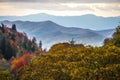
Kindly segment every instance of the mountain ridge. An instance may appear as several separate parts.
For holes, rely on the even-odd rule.
[[[34,14],[22,16],[6,16],[2,17],[1,15],[0,21],[6,20],[13,21],[20,20],[25,21],[29,21],[36,22],[45,21],[49,20],[54,22],[63,26],[70,27],[86,28],[86,29],[90,28],[88,29],[99,30],[114,28],[117,26],[120,20],[120,16],[112,17],[106,17],[96,16],[92,14],[88,14],[79,16],[57,16],[46,14],[41,13],[43,14],[38,13],[40,14]]]
[[[107,33],[106,29],[104,32],[104,30],[100,31],[96,31],[88,29],[79,28],[69,27],[62,26],[58,24],[54,23],[56,22],[48,21],[37,22],[27,21],[1,21],[1,23],[3,23],[8,26],[11,26],[12,24],[16,24],[17,29],[20,29],[18,30],[26,33],[30,36],[31,39],[34,35],[37,39],[38,40],[42,40],[44,46],[42,47],[46,48],[50,48],[50,46],[56,43],[69,41],[73,38],[75,39],[76,43],[82,43],[88,45],[92,45],[96,46],[98,45],[102,45],[103,40],[107,37],[106,36],[108,37],[108,33],[110,35],[112,35],[112,28],[110,31],[109,29]]]

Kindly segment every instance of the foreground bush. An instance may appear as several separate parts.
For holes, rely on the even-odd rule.
[[[51,48],[50,53],[46,54],[42,54],[38,56],[34,56],[31,60],[30,63],[19,70],[18,73],[17,77],[21,80],[120,80],[120,48],[113,45],[105,45],[107,46],[99,47],[82,47],[82,48],[78,46],[79,47],[72,46],[64,48],[63,48],[56,50],[52,50]],[[57,47],[59,46],[62,44],[58,44]],[[64,45],[63,43],[62,45]]]
[[[0,80],[13,80],[13,75],[8,71],[1,68],[0,69]]]

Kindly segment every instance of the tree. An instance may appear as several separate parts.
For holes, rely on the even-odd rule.
[[[11,64],[11,70],[12,72],[15,76],[16,78],[16,74],[17,70],[18,70],[28,64],[32,56],[31,54],[27,53],[24,54],[24,55],[17,59],[15,59],[11,62],[12,66]]]
[[[1,23],[2,27],[3,28],[1,28],[3,33],[5,33],[4,25],[5,24]]]
[[[116,29],[114,33],[113,34],[113,38],[106,38],[104,41],[104,45],[109,44],[116,45],[114,46],[120,47],[120,24]]]
[[[17,50],[16,43],[15,45],[14,41],[10,40],[7,42],[6,41],[5,51],[4,55],[5,59],[10,60],[12,56],[13,57],[16,57]]]
[[[17,31],[16,26],[14,23],[12,26],[12,30],[16,32]]]
[[[74,39],[73,37],[71,41],[70,42],[69,40],[70,44],[74,45],[75,43]]]
[[[120,36],[118,36],[114,38],[113,43],[115,46],[120,47]]]
[[[106,38],[105,40],[104,38],[104,45],[108,44],[109,43],[111,39],[110,38]]]
[[[42,49],[42,41],[40,40],[39,44],[39,48]]]
[[[16,41],[16,36],[13,32],[13,34],[11,34],[11,39],[14,41]]]
[[[1,42],[0,46],[1,44],[0,49],[1,51],[4,57],[5,57],[6,45],[6,41],[4,36],[1,41]]]
[[[12,73],[11,75],[9,71],[4,69],[0,67],[0,80],[13,80],[13,76]]]
[[[37,38],[33,37],[32,42],[35,43],[36,43],[36,39]]]
[[[113,35],[113,37],[115,37],[119,35],[120,35],[120,25],[118,26],[117,26],[116,30]]]

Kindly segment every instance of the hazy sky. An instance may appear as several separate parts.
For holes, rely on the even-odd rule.
[[[0,16],[13,15],[19,16],[31,14],[42,13],[46,13],[55,15],[59,15],[63,16],[67,15],[71,16],[76,15],[91,14],[95,14],[95,15],[107,17],[112,16],[120,16],[120,0],[0,0]]]

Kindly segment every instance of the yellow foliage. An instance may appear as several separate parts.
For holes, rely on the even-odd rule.
[[[68,45],[68,43],[66,48],[66,44],[60,44],[62,43],[58,44],[56,45],[58,46],[53,46],[47,54],[41,54],[33,57],[29,64],[18,71],[19,75],[18,76],[20,80],[58,80],[98,80],[96,79],[103,80],[119,80],[120,78],[120,48],[119,48],[115,46],[111,46],[107,45],[102,47],[80,47],[78,46],[76,47],[72,45],[73,46]]]

